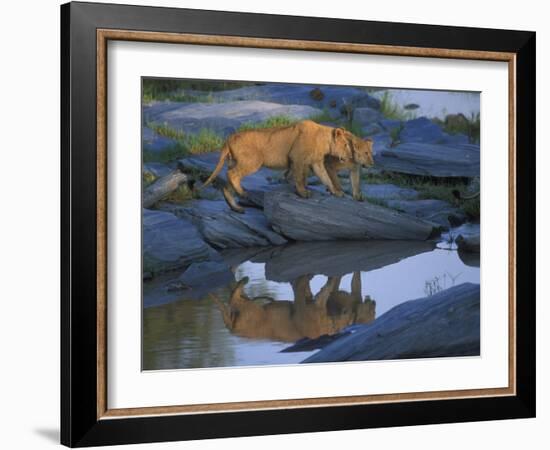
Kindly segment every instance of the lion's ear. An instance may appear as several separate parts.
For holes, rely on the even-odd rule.
[[[341,128],[335,128],[333,131],[333,138],[339,138],[344,137],[345,133],[345,129],[340,127]]]

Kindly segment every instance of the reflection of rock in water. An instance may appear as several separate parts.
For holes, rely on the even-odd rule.
[[[243,253],[243,257],[254,262],[266,262],[265,273],[267,279],[280,282],[288,282],[296,279],[302,275],[311,274],[320,274],[328,276],[340,276],[357,271],[369,271],[381,268],[418,254],[431,251],[435,248],[435,243],[428,241],[337,241],[333,242],[318,242],[296,243],[257,251],[255,257],[248,253]],[[229,253],[223,252],[222,257],[233,264],[239,260],[237,250]]]
[[[294,294],[294,301],[276,301],[265,297],[257,298],[250,298],[243,292],[248,278],[241,279],[233,290],[228,303],[216,300],[226,326],[232,333],[239,336],[260,339],[268,339],[285,342],[294,342],[305,337],[310,338],[334,334],[347,326],[357,323],[368,323],[375,319],[375,302],[368,297],[363,301],[361,294],[361,280],[359,272],[354,272],[351,293],[339,290],[341,276],[330,277],[320,291],[314,297],[310,288],[311,275],[302,275],[292,283]]]
[[[334,341],[312,356],[306,359],[306,363],[395,359],[480,355],[480,285],[470,283],[464,283],[421,299],[413,300],[398,305],[367,326],[358,326],[354,333],[346,335]]]
[[[462,250],[463,249],[458,249],[458,255],[461,261],[466,265],[472,267],[480,267],[480,253],[474,253]]]

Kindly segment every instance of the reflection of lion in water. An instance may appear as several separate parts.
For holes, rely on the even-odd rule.
[[[218,164],[211,175],[204,183],[203,187],[212,182],[222,169],[226,160],[230,159],[227,175],[227,183],[223,190],[224,197],[231,208],[238,213],[244,211],[234,200],[232,190],[242,197],[246,196],[241,184],[241,178],[256,172],[262,167],[282,170],[292,168],[297,193],[304,198],[311,194],[306,190],[306,177],[311,168],[323,184],[336,196],[343,196],[341,188],[334,187],[334,178],[330,176],[325,167],[325,157],[330,156],[337,161],[352,161],[359,164],[372,164],[372,154],[363,154],[362,148],[354,149],[350,136],[352,134],[343,129],[320,125],[307,119],[290,126],[237,132],[230,136],[223,146]]]
[[[215,300],[222,313],[225,325],[232,333],[244,337],[275,340],[285,342],[294,342],[305,337],[313,339],[323,335],[331,335],[350,325],[358,323],[368,323],[374,320],[376,303],[368,297],[362,302],[360,272],[354,272],[351,293],[339,290],[341,277],[329,277],[319,293],[313,296],[310,287],[311,276],[302,276],[293,282],[294,300],[277,301],[270,299],[263,303],[259,298],[251,299],[244,292],[244,287],[248,281],[246,277],[239,281],[233,290],[228,304]]]

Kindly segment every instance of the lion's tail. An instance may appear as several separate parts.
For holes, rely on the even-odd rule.
[[[230,156],[230,152],[229,145],[226,143],[221,151],[220,158],[214,170],[207,180],[205,181],[199,189],[202,189],[209,185],[217,176],[223,168],[226,159]]]

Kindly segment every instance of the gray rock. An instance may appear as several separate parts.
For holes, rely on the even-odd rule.
[[[288,238],[299,241],[322,241],[343,239],[348,240],[397,239],[426,240],[438,231],[432,224],[417,218],[386,208],[366,202],[357,202],[349,198],[339,198],[314,192],[311,198],[303,199],[290,192],[273,191],[264,193],[264,212],[274,230]]]
[[[373,140],[373,153],[375,156],[378,155],[385,150],[389,148],[393,140],[389,133],[385,132],[381,132],[383,133],[378,133],[368,137]],[[375,158],[375,162],[377,161]]]
[[[223,103],[177,103],[166,102],[172,106],[168,107],[166,103],[157,103],[144,107],[144,114],[148,121],[166,124],[173,129],[189,133],[196,133],[203,129],[210,129],[225,136],[235,132],[242,124],[263,121],[271,117],[284,115],[297,119],[305,119],[320,114],[322,110],[306,105],[286,105],[256,100],[246,100]]]
[[[470,253],[480,253],[480,235],[479,228],[477,232],[468,232],[470,233],[461,232],[457,237],[455,241],[458,247],[459,251]]]
[[[417,142],[428,143],[434,143],[441,144],[448,143],[450,136],[441,129],[441,127],[432,121],[425,117],[422,117],[410,120],[403,123],[403,128],[400,133],[400,141],[404,143],[413,143]],[[467,137],[465,142],[462,143],[467,143]]]
[[[202,297],[215,288],[225,286],[234,281],[234,276],[229,267],[223,260],[218,261],[206,261],[193,263],[176,279],[167,284],[167,289],[173,291],[193,291],[193,298],[198,298]]]
[[[353,112],[353,119],[354,123],[363,128],[369,125],[382,119],[382,115],[379,110],[367,107],[363,107],[361,108],[356,108]]]
[[[143,268],[144,272],[158,273],[185,267],[193,262],[211,259],[216,253],[203,240],[196,228],[190,222],[180,219],[174,215],[167,212],[143,209]]]
[[[410,215],[435,223],[447,229],[453,224],[464,223],[467,219],[466,214],[461,210],[442,200],[430,199],[422,200],[387,200],[387,206],[398,210]],[[451,221],[448,220],[451,215],[452,217]]]
[[[364,184],[362,187],[362,193],[367,197],[382,200],[414,200],[418,198],[419,194],[415,189],[404,188],[391,184]]]
[[[469,138],[465,135],[460,133],[452,135],[444,132],[440,125],[425,117],[420,117],[406,121],[402,121],[391,119],[383,119],[378,122],[386,131],[391,132],[392,130],[400,128],[399,137],[399,142],[404,143],[420,143],[443,144],[449,144],[456,145],[469,143]]]
[[[315,354],[302,362],[307,363],[378,360],[439,357],[473,356],[480,354],[480,285],[465,283],[424,298],[405,302],[393,308],[369,324],[354,326],[354,332],[331,343]]]
[[[330,114],[340,114],[340,110],[345,103],[352,105],[354,108],[363,107],[368,107],[376,109],[380,109],[380,101],[359,88],[342,86],[322,86],[294,84],[271,83],[267,83],[263,85],[245,87],[233,90],[229,90],[217,93],[213,93],[214,98],[223,101],[248,100],[254,99],[268,101],[283,104],[307,105],[325,109]],[[313,88],[319,89],[323,95],[323,99],[313,98],[310,94]]]
[[[392,148],[383,149],[375,155],[375,165],[385,170],[394,172],[417,175],[440,177],[475,177],[480,175],[480,157],[479,146],[471,145],[444,145],[413,143],[404,143]]]
[[[143,173],[151,176],[155,178],[159,178],[164,176],[170,173],[174,169],[164,164],[156,162],[143,163]]]
[[[341,276],[357,271],[366,272],[384,267],[415,255],[431,251],[435,248],[435,243],[431,241],[373,241],[337,241],[315,242],[299,242],[258,252],[254,255],[244,255],[242,261],[249,260],[256,262],[265,263],[265,275],[267,279],[279,282],[291,282],[304,275],[321,274],[327,276]],[[221,255],[225,260],[227,256],[225,252]],[[235,259],[235,253],[231,256]]]
[[[143,150],[156,153],[160,152],[176,144],[175,140],[159,135],[151,129],[147,127],[143,127],[142,132],[142,138]]]
[[[392,119],[383,119],[379,121],[379,123],[382,127],[382,128],[388,132],[390,132],[394,129],[399,128],[403,126],[403,121]]]
[[[178,216],[186,218],[194,224],[208,243],[219,249],[260,246],[281,245],[287,243],[286,239],[274,231],[261,211],[253,208],[247,208],[245,214],[232,212],[224,201],[195,200],[190,202],[174,211]]]

